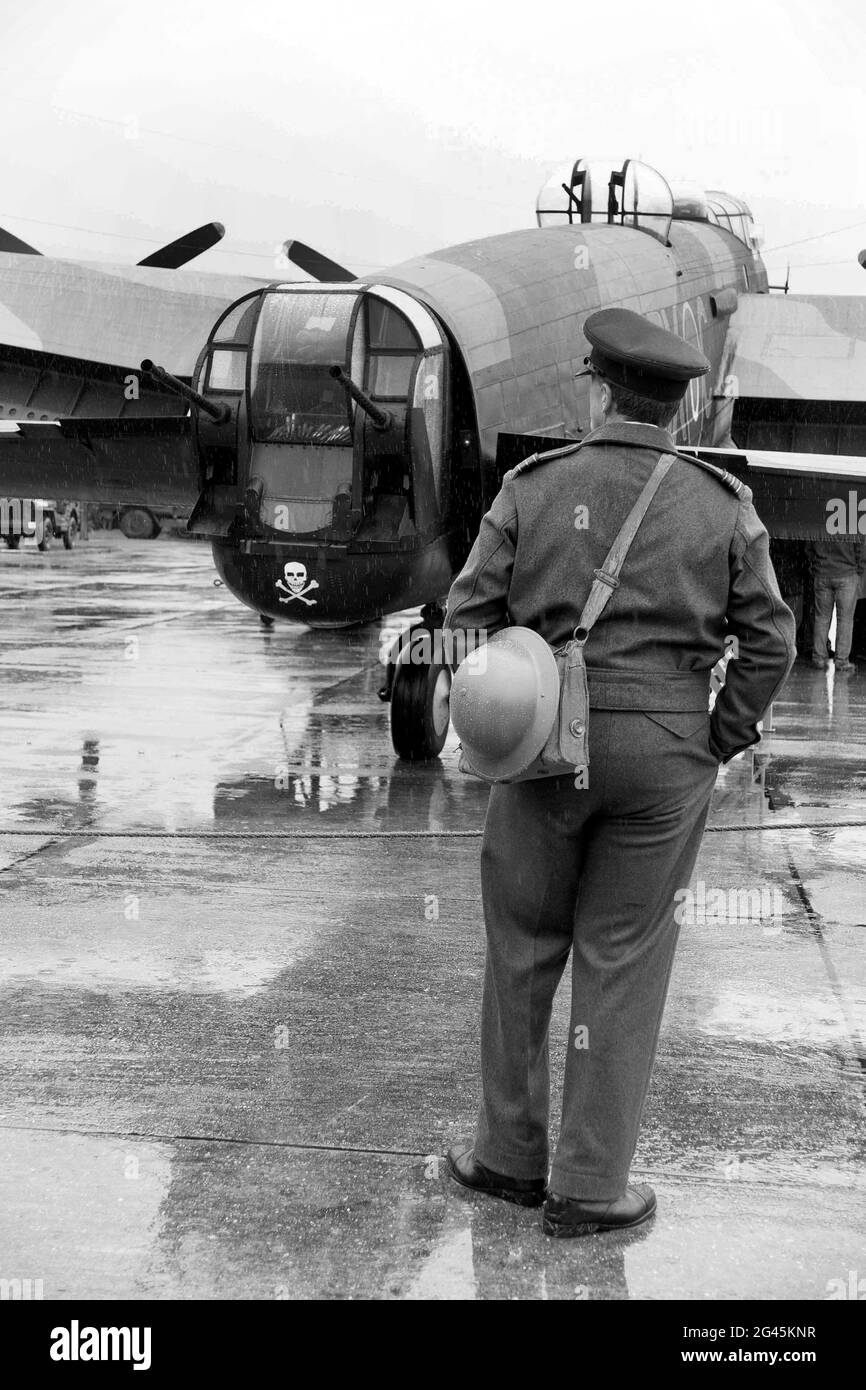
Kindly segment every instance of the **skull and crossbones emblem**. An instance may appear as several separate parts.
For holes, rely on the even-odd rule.
[[[285,582],[281,579],[277,580],[275,586],[287,596],[279,599],[280,603],[288,603],[295,599],[299,599],[309,607],[318,601],[304,596],[320,586],[315,579],[307,583],[307,571],[305,565],[297,562],[289,562],[284,565],[283,574]]]

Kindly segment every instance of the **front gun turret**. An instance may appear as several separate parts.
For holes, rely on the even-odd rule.
[[[375,404],[369,396],[358,386],[353,381],[340,366],[336,365],[330,368],[330,376],[340,382],[356,402],[369,416],[373,425],[377,430],[384,431],[389,429],[394,421],[390,412]]]
[[[185,400],[207,414],[218,424],[226,423],[231,417],[231,411],[228,405],[224,403],[216,404],[188,385],[157,365],[151,359],[144,359],[140,366],[141,371],[166,386]]]

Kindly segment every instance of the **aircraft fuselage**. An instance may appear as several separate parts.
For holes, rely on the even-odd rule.
[[[439,251],[348,284],[276,286],[260,293],[279,297],[287,329],[283,342],[286,401],[272,409],[268,421],[282,420],[303,372],[307,340],[299,348],[291,335],[312,337],[320,360],[353,362],[374,399],[398,415],[395,435],[386,450],[406,473],[402,484],[389,483],[395,516],[398,496],[407,499],[406,523],[392,531],[368,523],[382,498],[365,492],[374,433],[358,411],[354,420],[356,479],[346,472],[342,484],[364,514],[360,526],[337,537],[327,508],[316,515],[299,500],[308,484],[284,481],[298,464],[303,437],[282,431],[280,447],[258,445],[238,446],[234,489],[213,507],[215,561],[225,582],[241,600],[270,616],[313,625],[341,625],[439,599],[465,558],[481,518],[502,480],[498,451],[503,436],[524,435],[555,444],[580,437],[589,426],[588,384],[573,380],[589,348],[581,329],[587,316],[602,306],[621,305],[645,314],[700,347],[712,363],[709,375],[692,384],[674,424],[679,445],[727,444],[736,383],[726,379],[724,356],[728,322],[740,294],[766,292],[764,265],[736,236],[705,223],[674,223],[667,246],[643,231],[597,224],[523,230]],[[430,317],[442,332],[445,368],[436,388],[444,397],[438,426],[421,418],[425,403],[417,374],[402,400],[378,388],[379,356],[357,309],[351,342],[317,326],[332,319],[348,297],[373,304],[389,290]],[[211,357],[221,350],[214,335],[197,374],[199,383],[213,399],[230,400],[232,394],[212,391]],[[300,564],[312,588],[296,595],[285,587],[284,568]],[[260,492],[253,520],[239,515],[236,502],[253,480]],[[236,411],[233,425],[206,428],[209,445],[241,428]],[[321,436],[321,468],[338,467],[331,443]],[[246,347],[261,376],[261,356],[253,324]],[[260,386],[246,371],[246,420]],[[208,534],[206,514],[192,528]],[[235,518],[227,528],[226,503]]]

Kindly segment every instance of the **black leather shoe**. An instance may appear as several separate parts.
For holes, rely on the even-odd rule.
[[[542,1225],[544,1233],[553,1237],[578,1237],[600,1232],[628,1229],[640,1225],[651,1217],[656,1209],[656,1195],[648,1183],[627,1187],[625,1195],[613,1201],[585,1201],[573,1199],[550,1192],[545,1202]]]
[[[544,1201],[546,1193],[546,1181],[542,1179],[523,1179],[510,1177],[491,1170],[475,1159],[472,1147],[461,1148],[456,1146],[450,1149],[446,1157],[446,1165],[449,1175],[460,1185],[490,1196],[498,1197],[521,1206],[530,1207],[540,1206]]]

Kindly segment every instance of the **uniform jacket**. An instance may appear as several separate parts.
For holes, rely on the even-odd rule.
[[[749,488],[727,475],[679,455],[655,496],[627,555],[617,588],[589,636],[585,651],[591,707],[695,711],[709,708],[709,672],[726,650],[726,637],[736,657],[728,662],[725,686],[717,698],[709,727],[712,750],[724,760],[758,740],[757,723],[783,684],[796,655],[794,617],[782,599],[770,560],[767,531],[755,513]],[[590,433],[579,447],[537,456],[506,474],[464,567],[448,594],[446,627],[485,630],[488,636],[510,624],[531,627],[555,647],[571,638],[594,576],[662,452],[676,452],[669,433],[640,423],[608,423]]]

